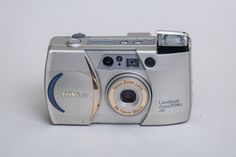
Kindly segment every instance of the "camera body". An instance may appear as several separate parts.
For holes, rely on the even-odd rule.
[[[80,33],[69,36],[56,37],[52,38],[49,45],[45,71],[45,92],[49,113],[53,124],[89,125],[93,123],[113,123],[149,125],[161,125],[181,123],[189,119],[191,108],[191,40],[187,33],[183,32],[169,31],[157,31],[155,37],[148,33],[130,33],[126,36],[86,36]]]

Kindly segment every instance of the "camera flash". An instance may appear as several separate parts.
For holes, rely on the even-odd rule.
[[[188,46],[188,37],[187,33],[183,32],[173,32],[163,31],[159,31],[157,32],[158,42],[158,46],[173,46],[177,47]]]

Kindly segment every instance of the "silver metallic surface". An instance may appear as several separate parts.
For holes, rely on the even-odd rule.
[[[71,38],[73,39],[68,40],[67,45],[71,47],[79,47],[81,44],[81,40],[76,38]]]
[[[168,31],[158,31],[156,36],[152,36],[148,33],[130,33],[126,36],[117,36],[107,37],[101,36],[79,38],[79,42],[70,37],[55,37],[50,41],[45,72],[45,91],[49,112],[51,119],[54,124],[69,124],[88,125],[92,123],[128,123],[144,125],[160,125],[180,123],[188,120],[190,115],[191,105],[191,41],[187,33]],[[123,115],[117,112],[107,96],[108,87],[111,85],[111,82],[115,77],[125,75],[127,80],[134,78],[140,81],[137,85],[143,83],[146,89],[144,93],[148,93],[148,97],[145,102],[146,105],[135,114]],[[57,110],[51,103],[48,98],[47,89],[52,78],[59,73],[63,73],[63,76],[57,82],[54,89],[54,96],[57,102],[65,112],[63,113]],[[162,46],[168,46],[179,47],[184,46],[188,47],[188,51],[184,52],[163,54],[157,54],[157,45]],[[142,97],[140,91],[134,86],[128,84],[119,89],[133,89],[141,99],[134,103],[139,104]],[[109,67],[102,65],[104,56],[111,56],[115,62]],[[127,59],[131,59],[138,58],[138,67],[127,67]],[[153,58],[156,63],[152,68],[145,65],[145,59],[149,57]],[[118,56],[123,57],[123,61],[118,62],[114,59]],[[112,94],[116,98],[119,91]],[[122,106],[118,99],[113,100]],[[93,43],[88,44],[88,41],[93,41]],[[131,105],[129,109],[134,109]]]
[[[90,72],[93,85],[93,107],[91,116],[91,120],[92,120],[100,104],[100,96],[101,98],[100,89],[100,84],[95,70],[92,65],[93,64],[89,61],[88,57],[85,57],[88,67]]]

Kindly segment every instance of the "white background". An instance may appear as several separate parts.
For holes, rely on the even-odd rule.
[[[107,0],[87,1],[71,0],[41,0],[37,1],[29,0],[0,0],[0,157],[18,156],[23,157],[51,156],[62,157],[95,156],[99,157],[114,156],[118,157],[127,156],[154,156],[165,157],[170,156],[185,157],[236,157],[236,50],[236,4],[234,0],[199,0],[195,1],[185,0],[172,1],[168,0],[163,1],[153,0],[134,1],[122,0],[117,1]],[[141,127],[137,125],[93,125],[88,127],[74,126],[54,126],[50,124],[43,91],[43,79],[47,48],[50,38],[57,35],[71,35],[77,32],[82,32],[88,35],[124,35],[128,32],[148,32],[155,33],[156,29],[180,30],[188,32],[192,38],[193,44],[192,63],[194,84],[193,89],[194,94],[191,118],[188,123],[177,125],[153,127]]]

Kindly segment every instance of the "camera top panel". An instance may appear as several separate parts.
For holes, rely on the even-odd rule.
[[[52,47],[60,47],[61,50],[97,50],[101,49],[106,50],[126,50],[130,49],[134,50],[155,51],[159,54],[166,54],[171,53],[186,52],[190,50],[191,46],[191,40],[187,33],[183,32],[167,31],[158,31],[156,36],[152,36],[150,33],[129,33],[125,36],[87,36],[81,33],[78,33],[71,36],[55,37],[51,40],[50,45]]]
[[[119,36],[101,37],[86,37],[88,38],[87,43],[87,45],[120,45],[124,46],[125,45],[156,45],[156,37],[151,35],[150,33],[128,33],[127,36]]]
[[[90,38],[92,39],[88,39],[87,44],[90,45],[155,45],[156,43],[154,38],[152,39],[142,39],[144,38],[140,39],[112,39],[96,38]]]

